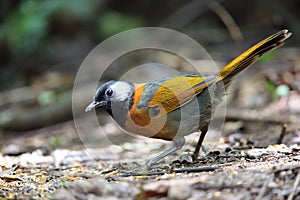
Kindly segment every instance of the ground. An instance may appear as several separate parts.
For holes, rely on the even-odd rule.
[[[181,152],[168,157],[148,172],[141,166],[148,158],[153,156],[169,144],[152,139],[135,138],[119,146],[117,151],[112,144],[103,148],[87,150],[80,148],[80,143],[74,148],[74,141],[79,141],[76,134],[69,134],[74,131],[71,121],[54,127],[37,131],[34,135],[21,137],[17,140],[14,139],[15,147],[8,145],[0,159],[4,164],[0,173],[1,197],[29,199],[34,198],[71,199],[99,199],[103,198],[118,199],[163,199],[167,197],[173,199],[299,199],[300,193],[299,181],[300,177],[300,146],[294,143],[289,145],[281,144],[275,144],[263,147],[263,142],[252,141],[248,138],[258,138],[254,135],[238,136],[234,134],[219,137],[218,142],[209,154],[200,156],[196,162],[188,163],[184,152],[192,151],[195,143],[188,143]],[[299,130],[299,126],[295,125],[284,127],[275,124],[266,126],[259,126],[274,137],[265,137],[277,140],[284,133],[283,141],[295,140],[295,131]],[[52,140],[56,137],[64,137],[72,143],[73,148],[77,150],[58,149],[54,150],[47,149],[48,143],[41,142]],[[19,146],[17,142],[31,141],[31,145]],[[115,137],[124,137],[123,133],[117,133]],[[31,153],[24,153],[32,147]],[[32,148],[38,143],[40,148]],[[8,144],[13,141],[7,139]]]

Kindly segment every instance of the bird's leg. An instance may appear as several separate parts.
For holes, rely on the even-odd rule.
[[[172,146],[171,147],[167,149],[163,152],[150,160],[147,163],[147,167],[149,168],[153,165],[155,164],[160,160],[166,156],[167,156],[172,153],[180,149],[184,146],[185,142],[185,141],[184,137],[177,137],[179,138],[175,138],[172,142]]]
[[[196,147],[193,155],[193,161],[195,161],[198,157],[200,149],[204,140],[206,134],[208,130],[208,126],[203,127],[201,130],[200,128],[201,132],[201,133]]]

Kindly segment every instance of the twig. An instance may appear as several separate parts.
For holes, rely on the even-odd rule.
[[[198,17],[202,15],[208,10],[209,10],[208,5],[209,7],[209,0],[205,1],[201,1],[193,0],[195,1],[190,1],[190,2],[181,7],[164,20],[163,21],[160,25],[160,26],[164,27],[168,27],[174,29],[180,29],[190,23]]]
[[[1,171],[0,172],[0,177],[4,175],[8,175],[14,173],[18,168],[19,170],[20,165],[16,165],[11,168]]]
[[[289,196],[288,195],[288,199],[286,200],[292,200],[294,198],[295,192],[299,183],[300,179],[300,174],[299,169],[297,175],[297,176],[294,183],[293,189]]]
[[[235,42],[240,42],[243,38],[243,36],[238,26],[233,18],[230,14],[219,2],[215,1],[214,1],[209,5],[211,10],[217,15],[218,15],[220,19],[221,19],[228,30],[232,38]]]
[[[202,167],[200,168],[190,168],[176,169],[169,171],[161,171],[155,172],[137,173],[125,173],[117,175],[117,176],[121,177],[138,176],[152,176],[163,175],[169,173],[191,173],[206,172],[213,171],[217,169],[219,169],[219,167]]]
[[[178,169],[172,170],[172,172],[179,173],[192,173],[201,172],[216,171],[214,170],[219,169],[219,167],[203,167],[199,168],[188,168]]]
[[[277,144],[282,144],[284,136],[286,135],[286,132],[287,124],[283,124],[282,127],[281,132],[277,141]]]
[[[229,185],[215,186],[209,185],[211,186],[196,185],[192,188],[198,189],[196,190],[201,190],[205,191],[210,190],[218,190],[218,191],[226,189],[236,189],[249,188],[253,186],[248,186],[241,184],[239,185]]]
[[[263,196],[264,195],[267,188],[269,182],[273,179],[274,175],[275,174],[271,174],[269,178],[265,181],[261,188],[261,189],[258,194],[258,195],[255,200],[261,200]]]

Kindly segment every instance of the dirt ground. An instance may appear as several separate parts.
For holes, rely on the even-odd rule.
[[[237,133],[220,136],[213,150],[207,155],[201,155],[198,160],[193,163],[188,162],[188,152],[193,150],[196,141],[187,143],[181,152],[168,157],[152,169],[147,171],[143,166],[147,159],[151,158],[163,149],[167,147],[168,143],[153,139],[133,138],[123,133],[116,133],[111,137],[129,139],[115,148],[117,141],[113,144],[105,146],[105,142],[96,149],[84,149],[71,121],[48,128],[42,129],[15,139],[7,138],[0,158],[1,163],[4,163],[0,172],[0,198],[36,199],[41,198],[64,199],[211,199],[300,199],[300,146],[297,142],[300,126],[295,124],[290,124],[285,127],[277,124],[269,124],[253,126],[253,122],[245,123],[244,127],[251,126],[252,130],[243,135]],[[55,141],[65,141],[60,148],[54,149]],[[254,140],[258,138],[257,130],[263,130],[259,137],[265,137],[265,141]],[[275,144],[280,137],[285,144]]]

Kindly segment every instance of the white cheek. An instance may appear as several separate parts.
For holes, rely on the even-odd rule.
[[[119,82],[115,83],[115,84],[111,86],[111,88],[114,92],[113,94],[113,98],[119,101],[123,101],[127,100],[130,95],[131,91],[131,89],[130,85],[125,82]]]

